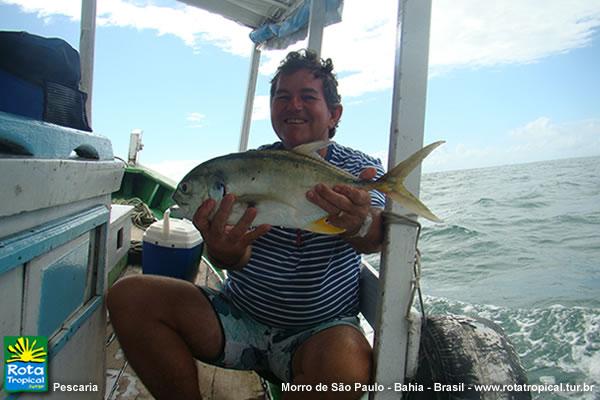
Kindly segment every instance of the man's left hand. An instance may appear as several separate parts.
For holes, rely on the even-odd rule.
[[[352,236],[360,230],[371,208],[371,197],[369,191],[346,185],[336,185],[332,187],[322,184],[318,184],[311,190],[307,192],[307,196],[308,200],[319,206],[329,214],[328,221],[333,225],[346,230],[345,235]],[[376,174],[376,168],[367,168],[360,173],[359,179],[366,180],[370,180],[374,178]]]

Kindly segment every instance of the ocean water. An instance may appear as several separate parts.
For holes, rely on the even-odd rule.
[[[534,393],[533,399],[585,399],[600,400],[600,156],[478,169],[424,174],[420,197],[444,222],[438,225],[424,221],[419,246],[423,256],[422,285],[427,312],[479,316],[493,320],[501,326],[514,344],[526,370],[530,384],[557,384],[561,383],[594,385],[594,391],[563,393]]]

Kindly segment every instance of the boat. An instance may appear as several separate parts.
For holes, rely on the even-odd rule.
[[[120,360],[118,369],[106,361],[106,343],[118,355],[118,343],[111,334],[104,308],[104,291],[120,274],[130,272],[131,206],[111,205],[113,199],[142,198],[158,220],[171,205],[170,196],[175,186],[157,174],[134,163],[127,162],[115,160],[109,139],[85,130],[85,124],[70,128],[36,116],[0,112],[0,187],[11,189],[2,192],[0,206],[0,283],[3,299],[0,309],[0,333],[4,336],[44,336],[48,338],[49,382],[92,382],[95,390],[81,391],[79,399],[126,398],[124,393],[117,394],[120,380],[128,373],[126,360]],[[364,262],[361,274],[361,312],[371,329],[374,352],[374,383],[367,388],[366,398],[377,400],[405,398],[414,399],[530,399],[525,373],[511,344],[498,326],[488,320],[455,316],[429,316],[422,304],[413,307],[420,300],[418,240],[421,226],[413,215],[386,223],[384,244],[379,272]],[[338,19],[343,0],[181,0],[187,4],[204,9],[253,28],[255,39],[238,151],[246,151],[261,49],[290,40],[281,29],[285,20],[294,26],[292,36],[308,34],[308,48],[320,53],[324,25]],[[399,3],[392,113],[389,147],[389,164],[393,165],[422,147],[431,5],[431,0],[403,0]],[[82,0],[81,87],[84,120],[91,117],[92,75],[96,5],[95,0]],[[476,384],[512,385],[511,392],[462,391],[466,386]],[[260,390],[250,395],[278,398],[281,387],[263,380]],[[217,286],[223,274],[204,260],[200,269],[204,280],[214,279]],[[407,186],[416,196],[419,192],[420,175],[418,171],[407,178]],[[27,398],[31,395],[8,392],[4,381],[0,399]],[[51,390],[46,397],[54,399],[68,397],[65,391]],[[241,399],[227,376],[224,382],[234,398]],[[398,205],[388,203],[386,211],[396,214],[404,212]],[[140,147],[132,138],[134,158]],[[76,285],[64,285],[74,276]]]
[[[127,161],[123,160],[125,166],[123,178],[120,186],[118,190],[112,194],[113,202],[119,202],[136,205],[143,203],[150,211],[155,219],[161,219],[165,211],[175,204],[172,198],[176,188],[176,182],[154,170],[139,163],[138,158],[138,153],[143,149],[142,138],[142,131],[138,129],[134,129],[131,133],[130,138],[130,145]]]

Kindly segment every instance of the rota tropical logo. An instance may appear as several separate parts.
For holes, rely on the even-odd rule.
[[[7,392],[43,392],[48,390],[47,365],[47,359],[48,349],[47,338],[43,336],[4,336],[4,390]]]

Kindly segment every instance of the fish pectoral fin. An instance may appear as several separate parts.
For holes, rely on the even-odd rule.
[[[310,223],[305,229],[312,232],[316,233],[325,234],[329,234],[331,235],[345,233],[345,229],[337,227],[332,225],[328,222],[326,216]]]
[[[323,159],[318,153],[319,150],[328,146],[334,142],[327,140],[322,141],[318,141],[302,144],[295,147],[290,150],[292,151],[301,154],[320,159]]]

